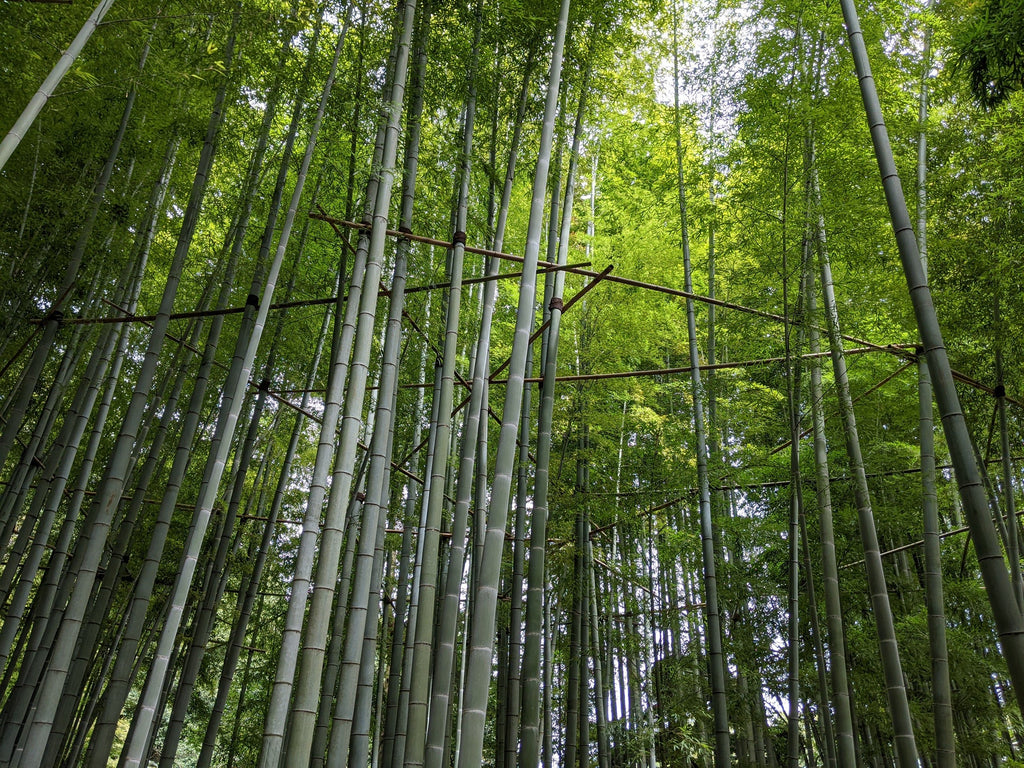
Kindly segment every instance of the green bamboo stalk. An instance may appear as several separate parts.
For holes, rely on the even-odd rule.
[[[36,93],[31,99],[15,123],[0,143],[0,171],[4,166],[63,78],[70,69],[86,44],[113,4],[113,0],[100,0],[72,42],[63,53]]]
[[[428,448],[425,461],[424,480],[420,502],[420,512],[417,530],[417,547],[413,562],[413,574],[403,662],[402,678],[395,731],[393,762],[404,759],[408,742],[409,724],[413,694],[412,689],[416,683],[414,666],[416,637],[419,617],[419,605],[423,579],[424,566],[430,522],[428,515],[430,487],[433,483],[433,466],[436,449],[436,430],[440,420],[441,390],[441,360],[435,356],[431,413],[427,440]]]
[[[311,768],[322,768],[327,758],[328,742],[337,694],[347,614],[350,599],[354,564],[362,516],[364,490],[359,490],[350,500],[346,522],[345,549],[342,557],[340,575],[335,593],[330,642],[327,649],[327,657],[322,677],[320,698],[311,750],[310,763]],[[358,474],[362,478],[370,454],[364,452]],[[359,485],[361,489],[365,489],[365,480],[361,479]],[[368,428],[372,427],[373,415],[371,411]]]
[[[836,386],[843,423],[846,448],[854,478],[854,491],[873,613],[879,640],[880,651],[890,713],[895,734],[894,741],[902,766],[918,766],[918,759],[909,706],[895,634],[894,623],[880,553],[870,495],[860,445],[843,349],[831,272],[825,241],[824,228],[819,217],[817,232],[817,248],[825,308],[825,316]],[[820,197],[815,169],[812,165],[812,192],[816,208],[820,211]]]
[[[594,663],[595,708],[597,729],[598,768],[611,768],[611,754],[607,715],[605,703],[605,660],[612,657],[604,652],[601,641],[598,610],[596,571],[594,566],[593,543],[588,535],[587,552],[589,583],[590,611],[591,657]]]
[[[1007,532],[1006,541],[1006,549],[1010,567],[1011,584],[1020,610],[1024,613],[1024,581],[1022,583],[1019,538],[1019,526],[1017,519],[1009,429],[1006,405],[1005,387],[1003,381],[1002,350],[998,345],[995,354],[997,383],[996,390],[997,396],[996,400],[999,423],[1005,526]],[[996,326],[1001,325],[997,316]]]
[[[417,493],[413,486],[407,483],[403,523],[403,533],[399,579],[394,611],[395,620],[390,659],[386,709],[384,716],[383,749],[379,751],[384,765],[390,766],[404,758],[404,747],[396,751],[396,741],[403,687],[410,682],[411,668],[407,675],[405,669],[412,656],[406,657],[406,641],[414,634],[408,630],[415,626],[413,605],[417,591],[411,589],[409,575]],[[412,230],[419,152],[431,13],[428,7],[420,10],[420,27],[416,39],[415,63],[407,118],[400,229]],[[396,246],[396,258],[407,258],[411,243],[407,238],[400,238]],[[413,432],[413,445],[419,445],[422,433],[422,422],[417,418]],[[423,413],[425,392],[421,388],[417,394],[416,414]],[[425,345],[421,352],[420,366],[421,380],[425,374],[427,349]],[[419,453],[413,459],[412,473],[418,472]],[[429,319],[431,298],[428,294],[425,313]]]
[[[448,550],[449,556],[444,588],[441,600],[431,679],[430,704],[423,761],[426,768],[441,768],[451,721],[450,698],[463,570],[465,563],[465,544],[468,525],[468,513],[474,477],[475,453],[483,407],[483,386],[478,394],[473,391],[462,432],[456,501],[451,528],[452,537]],[[461,288],[472,164],[473,136],[476,113],[476,76],[482,27],[482,8],[478,1],[475,12],[474,38],[467,80],[468,91],[464,119],[460,185],[451,263],[451,286],[449,290],[445,351],[445,362],[456,343],[461,300]],[[473,382],[482,384],[489,346],[478,338],[473,364]],[[443,389],[441,408],[452,408]]]
[[[969,432],[959,401],[943,340],[893,157],[873,78],[854,0],[840,0],[873,144],[899,252],[927,359],[933,387],[941,416],[961,497],[1002,648],[1018,704],[1024,710],[1024,619],[1017,605],[1001,549],[992,524],[978,470],[973,459]]]
[[[931,660],[932,700],[936,745],[936,768],[954,768],[956,761],[949,665],[946,638],[946,622],[942,579],[940,523],[936,485],[936,467],[932,386],[926,356],[918,356],[918,393],[922,491],[923,534],[925,553],[925,598],[928,616],[929,647]],[[919,98],[917,157],[917,241],[923,274],[927,279],[927,132],[932,29],[929,25],[925,30],[922,73]]]
[[[839,768],[853,768],[857,765],[854,730],[851,715],[841,603],[838,579],[838,570],[834,532],[823,406],[823,391],[820,357],[812,358],[810,394],[813,428],[816,492],[819,521],[828,640],[837,744],[837,760]],[[816,318],[817,310],[813,274],[806,284],[807,315]],[[809,326],[809,344],[811,355],[820,352],[819,330],[812,322]]]
[[[278,480],[252,570],[249,575],[246,589],[229,640],[216,696],[206,728],[203,743],[197,763],[197,768],[208,768],[212,760],[220,723],[223,717],[232,681],[243,646],[254,604],[257,600],[261,576],[267,559],[290,476],[291,470],[305,423],[303,411],[307,410],[311,396],[309,390],[313,387],[330,324],[331,310],[325,313],[307,376],[306,383],[287,449],[282,462]]]
[[[706,630],[715,739],[714,754],[716,768],[726,768],[731,762],[725,665],[719,611],[713,526],[711,514],[710,484],[708,475],[706,433],[703,400],[704,394],[701,379],[694,304],[690,297],[686,302],[697,469],[698,478],[704,579]],[[682,131],[680,122],[678,45],[675,41],[676,27],[674,22],[674,61],[675,135],[682,248],[684,264],[684,290],[692,294],[692,274],[688,233],[683,163]]]

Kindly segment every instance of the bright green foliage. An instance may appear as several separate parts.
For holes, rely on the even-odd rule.
[[[972,95],[983,108],[993,108],[1004,102],[1010,95],[1024,87],[1024,5],[1018,0],[983,0],[970,9],[969,14],[955,36],[954,43],[956,49],[955,68],[964,71]]]

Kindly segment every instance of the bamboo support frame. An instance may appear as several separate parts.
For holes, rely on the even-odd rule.
[[[749,314],[783,323],[793,323],[782,316],[738,304],[669,287],[610,274],[611,266],[600,272],[585,268],[588,263],[561,265],[540,261],[538,273],[562,271],[682,298],[690,298],[701,303]],[[870,351],[885,352],[911,363],[917,361],[916,343],[897,343],[881,344],[847,334],[842,334],[843,340],[859,345],[844,354],[859,354]],[[645,371],[558,377],[556,381],[580,381],[690,372],[689,366]],[[122,314],[115,317],[63,318],[62,325],[108,323],[150,322],[156,317],[151,315],[132,315],[119,308]],[[337,296],[277,303],[269,307],[273,311],[335,304]],[[781,362],[785,358],[766,358],[757,360],[702,365],[700,370],[721,370]],[[175,313],[170,316],[171,320],[244,313],[245,306],[224,309]],[[388,229],[387,235],[438,247],[451,248],[452,242]],[[518,263],[522,261],[522,256],[466,245],[466,252]],[[995,388],[954,369],[953,379],[995,397]],[[337,231],[337,225],[364,231],[367,225],[335,218],[322,213],[309,213],[310,217],[328,223]],[[474,284],[519,277],[520,271],[466,279],[463,284]],[[450,283],[442,282],[408,288],[406,294],[446,288]],[[1006,401],[1024,408],[1024,399],[1006,394]],[[494,378],[502,371],[503,366],[491,374],[491,383],[503,384],[505,380]],[[430,386],[422,383],[401,385],[407,388]],[[32,318],[30,324],[41,324],[46,318]],[[527,377],[526,383],[536,383],[541,380],[537,377]],[[565,303],[567,308],[582,295]],[[301,393],[301,390],[287,390],[288,393]],[[381,296],[388,292],[382,288]],[[543,325],[536,333],[544,331]]]

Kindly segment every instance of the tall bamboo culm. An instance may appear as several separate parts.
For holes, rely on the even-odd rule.
[[[872,74],[866,46],[854,0],[841,0],[841,6],[873,145],[899,253],[926,356],[934,393],[938,404],[963,507],[972,538],[1003,653],[1019,708],[1024,709],[1024,620],[1015,598],[1001,547],[993,525],[979,471],[973,456],[970,436],[956,390],[948,357],[912,226]]]

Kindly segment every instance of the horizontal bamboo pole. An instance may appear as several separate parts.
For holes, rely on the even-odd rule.
[[[602,373],[556,376],[556,382],[575,382],[643,377],[689,373],[693,368],[686,366],[670,368],[637,370]],[[699,370],[723,370],[762,366],[785,362],[785,357],[773,357],[712,364],[702,364]],[[862,354],[883,351],[874,346],[847,349],[846,354]],[[423,382],[401,385],[406,388],[425,388],[433,385]],[[801,354],[804,359],[829,356],[829,352]],[[524,380],[529,383],[540,383],[543,377],[528,377]],[[507,384],[507,379],[492,379],[491,384]],[[905,345],[911,348],[915,345]]]
[[[66,318],[62,321],[62,325],[92,324],[145,323],[156,320],[156,315],[133,315],[122,309],[123,314],[118,316],[99,317]],[[239,306],[208,310],[196,310],[171,314],[169,319],[174,320],[223,316],[244,313],[246,306]],[[331,296],[312,299],[297,300],[272,304],[269,309],[273,311],[335,304],[338,296]],[[521,277],[521,270],[494,275],[463,279],[463,285],[475,284]],[[440,282],[421,286],[414,286],[405,290],[406,294],[442,289],[450,286],[451,282]],[[590,261],[571,265],[554,265],[538,271],[541,273],[576,270],[589,266]],[[32,318],[29,322],[40,326],[47,318]],[[380,291],[381,296],[388,295],[389,291],[384,287]]]
[[[884,557],[919,547],[924,545],[924,540],[922,539],[881,552],[881,556]],[[970,531],[969,527],[963,526],[940,533],[938,538],[942,539],[967,533]],[[842,565],[839,569],[847,569],[862,565],[865,561],[863,559]],[[1017,520],[1024,514],[1024,510],[1016,513]]]

